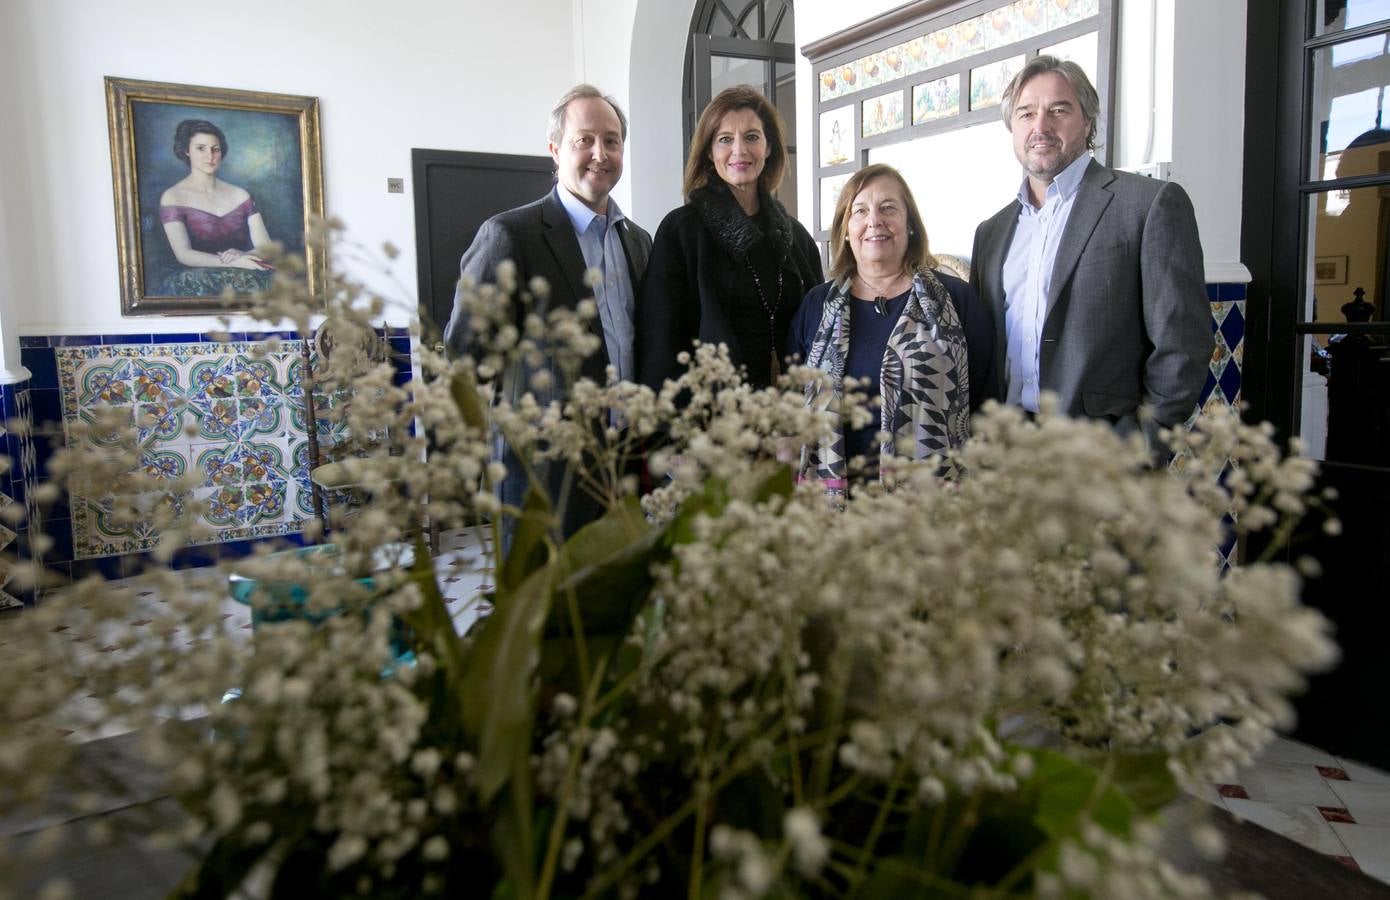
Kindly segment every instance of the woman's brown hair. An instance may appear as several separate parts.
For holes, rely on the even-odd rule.
[[[908,221],[908,241],[904,257],[904,273],[937,268],[938,262],[929,249],[925,225],[908,185],[899,171],[887,164],[872,164],[854,173],[842,188],[837,201],[831,231],[831,265],[828,275],[831,281],[838,282],[857,273],[857,262],[850,247],[847,234],[850,210],[854,200],[867,184],[877,178],[890,178],[896,182],[902,194]]]
[[[780,184],[786,163],[784,128],[781,118],[776,109],[759,91],[748,85],[738,85],[724,90],[714,97],[701,114],[692,137],[683,179],[683,193],[687,200],[692,192],[718,178],[711,156],[711,148],[721,122],[728,113],[750,108],[758,115],[770,152],[758,180],[759,189],[771,195]]]

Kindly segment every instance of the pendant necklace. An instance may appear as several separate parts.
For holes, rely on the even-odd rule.
[[[759,276],[751,261],[745,257],[745,262],[752,277],[759,302],[769,317],[770,363],[771,378],[774,383],[781,375],[780,365],[776,349],[776,330],[775,313],[780,306],[783,287],[783,273],[781,265],[777,265],[777,293],[773,304],[769,304],[763,290]]]

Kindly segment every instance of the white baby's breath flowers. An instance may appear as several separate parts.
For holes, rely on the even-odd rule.
[[[821,833],[819,821],[813,811],[804,807],[797,807],[787,812],[783,821],[783,828],[786,839],[792,850],[793,859],[800,874],[806,877],[814,877],[818,874],[830,855],[829,844]]]
[[[540,650],[517,652],[527,689],[483,703],[529,703],[535,724],[509,778],[525,772],[537,854],[576,896],[601,882],[620,896],[702,869],[724,896],[752,897],[854,870],[860,855],[837,830],[843,803],[884,796],[913,808],[1013,789],[1033,776],[1036,758],[1001,734],[1002,723],[1023,719],[1094,748],[1165,751],[1176,774],[1189,780],[1244,764],[1292,715],[1286,696],[1336,656],[1324,618],[1298,604],[1299,577],[1286,566],[1247,563],[1222,578],[1212,561],[1226,511],[1240,534],[1309,510],[1313,464],[1281,456],[1267,432],[1218,416],[1169,437],[1182,454],[1176,477],[1148,469],[1145,449],[1096,424],[987,408],[956,461],[967,477],[943,482],[936,462],[895,461],[888,484],[862,486],[837,510],[814,483],[788,489],[786,463],[827,436],[834,420],[805,404],[803,386],[822,373],[794,367],[777,386],[756,390],[743,383],[725,347],[698,346],[681,355],[686,372],[660,389],[579,378],[582,360],[597,349],[594,301],[554,309],[547,286],[503,266],[497,287],[462,284],[458,298],[474,344],[458,359],[436,353],[422,334],[415,352],[421,377],[404,384],[373,351],[378,305],[345,288],[328,309],[348,348],[313,370],[329,426],[350,436],[336,451],[359,503],[330,503],[331,565],[309,554],[259,555],[236,565],[272,590],[257,597],[255,640],[227,631],[216,604],[161,569],[146,576],[168,603],[146,624],[130,624],[130,603],[95,578],[20,620],[26,630],[0,696],[0,806],[41,799],[72,756],[53,726],[66,703],[96,693],[104,715],[140,728],[147,758],[164,761],[191,816],[184,839],[323,846],[325,867],[363,895],[458,890],[440,879],[488,840],[499,810],[480,787],[495,775],[488,749],[441,725],[462,714],[451,665],[481,645],[477,635],[456,643],[429,549],[430,529],[500,524],[504,442],[526,471],[579,462],[572,488],[620,505],[635,493],[632,460],[644,452],[653,484],[633,533],[661,536],[622,630],[561,659],[563,673],[537,668]],[[56,473],[112,493],[110,515],[141,524],[167,558],[201,532],[185,519],[199,484],[154,477],[123,413],[110,409],[75,427]],[[1142,830],[1130,842],[1087,828],[1058,852],[1058,874],[1037,877],[1039,895],[1082,889],[1109,896],[1203,896],[1204,886],[1167,868]],[[500,610],[522,573],[489,554],[446,570],[484,577]],[[287,285],[257,311],[311,330],[310,298]],[[750,783],[770,806],[764,833],[728,811]],[[699,820],[707,858],[671,865],[669,848],[694,833]],[[158,726],[172,709],[206,710],[193,735]],[[851,392],[838,414],[867,425],[877,414]],[[539,613],[545,655],[568,639]],[[73,637],[111,647],[109,653],[76,653]],[[579,678],[601,666],[609,673],[595,692]],[[653,838],[677,808],[689,817]],[[80,610],[80,636],[59,631]],[[402,546],[423,556],[410,572]]]

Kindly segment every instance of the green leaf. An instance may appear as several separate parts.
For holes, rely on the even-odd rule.
[[[1126,835],[1137,812],[1136,807],[1113,782],[1102,783],[1102,771],[1054,751],[1036,749],[1028,751],[1034,759],[1034,774],[1019,788],[1028,795],[1036,791],[1037,801],[1034,822],[1051,837],[1072,833],[1083,815],[1115,834]]]
[[[534,895],[537,864],[532,812],[533,798],[530,779],[530,753],[526,752],[515,756],[511,762],[511,776],[502,797],[492,836],[492,846],[500,861],[511,896],[523,900],[528,900]]]
[[[482,801],[489,802],[507,782],[515,759],[529,759],[535,715],[535,686],[533,677],[540,660],[540,635],[553,598],[552,568],[548,566],[533,573],[482,623],[475,643],[470,648],[459,687],[462,718],[465,730],[479,746],[474,778]]]
[[[567,569],[574,571],[602,562],[654,530],[652,525],[647,522],[638,497],[629,493],[600,518],[582,527],[566,541],[562,548],[562,558]]]
[[[585,635],[624,634],[648,597],[652,583],[651,564],[669,556],[669,551],[661,545],[662,532],[645,522],[636,496],[628,496],[623,503],[572,536],[563,547],[557,567],[561,572],[556,591],[562,599],[574,593],[582,619]],[[550,634],[571,632],[571,621],[566,608],[557,602],[547,629]]]
[[[1116,752],[1109,755],[1113,768],[1112,779],[1116,787],[1133,803],[1140,813],[1151,813],[1160,809],[1176,798],[1180,792],[1177,782],[1168,766],[1169,755],[1162,751],[1142,752]],[[1105,756],[1100,756],[1090,761],[1095,768],[1104,766]]]
[[[516,523],[510,547],[497,581],[497,605],[505,605],[507,595],[518,588],[527,577],[547,562],[544,544],[545,539],[553,523],[551,506],[544,493],[533,484],[527,491],[520,516]]]
[[[754,467],[736,478],[730,485],[730,495],[734,497],[743,497],[754,503],[763,503],[775,497],[789,497],[794,487],[795,481],[791,467],[783,463],[768,463]]]
[[[445,598],[438,587],[434,569],[434,561],[424,540],[417,537],[414,547],[414,558],[408,577],[421,593],[422,603],[417,609],[405,613],[401,616],[414,632],[417,647],[428,651],[435,657],[441,667],[455,680],[462,674],[463,648],[452,621]]]
[[[171,893],[170,897],[179,900],[220,900],[233,895],[242,884],[251,869],[267,850],[265,844],[249,845],[244,842],[243,835],[239,831],[218,839],[201,859],[198,864]]]
[[[486,428],[487,424],[481,399],[478,395],[476,384],[470,372],[459,372],[453,375],[450,384],[450,393],[464,423],[472,428],[481,430]]]
[[[908,900],[912,898],[932,898],[969,897],[970,892],[950,879],[932,875],[921,867],[916,860],[900,856],[879,858],[867,876],[856,885],[849,895],[854,900]]]

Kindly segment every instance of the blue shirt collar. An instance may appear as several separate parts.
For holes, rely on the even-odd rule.
[[[569,217],[577,234],[584,234],[597,214],[571,193],[562,185],[557,185],[557,193],[561,203]],[[614,200],[610,197],[608,201],[607,218],[607,224],[611,226],[625,217]]]
[[[1088,151],[1083,153],[1054,178],[1045,195],[1044,202],[1054,194],[1063,200],[1067,200],[1076,193],[1092,158],[1093,154]],[[1029,179],[1025,173],[1016,198],[1025,207],[1032,208],[1029,190]]]

